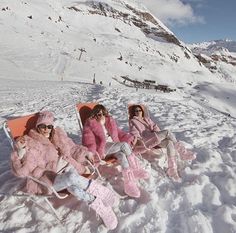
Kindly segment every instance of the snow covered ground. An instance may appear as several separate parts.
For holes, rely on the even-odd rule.
[[[198,153],[197,159],[181,171],[183,181],[179,184],[173,183],[158,166],[158,161],[154,158],[142,161],[151,174],[150,181],[140,181],[141,195],[139,199],[127,199],[121,200],[119,206],[115,209],[119,222],[118,227],[111,232],[132,233],[157,233],[236,233],[236,176],[235,172],[236,166],[236,134],[235,105],[231,107],[233,118],[222,113],[223,109],[227,109],[235,97],[235,92],[224,93],[216,99],[209,99],[204,102],[205,94],[212,90],[211,86],[207,89],[207,85],[193,89],[178,90],[172,93],[161,93],[149,90],[137,90],[114,85],[110,87],[81,82],[20,81],[0,79],[0,122],[3,123],[7,119],[45,109],[53,111],[56,116],[56,124],[64,128],[76,143],[80,143],[81,136],[77,122],[74,106],[76,102],[97,101],[103,104],[107,107],[123,129],[128,130],[127,103],[144,103],[148,105],[152,118],[163,128],[167,128],[174,132],[179,140],[185,141],[187,146]],[[51,214],[44,211],[29,200],[17,197],[6,196],[0,198],[0,232],[47,232],[51,233],[60,232],[81,232],[86,233],[98,232],[103,233],[107,232],[101,221],[96,219],[95,212],[89,210],[86,204],[71,198],[61,205],[54,202],[59,213],[63,218],[63,224],[59,224]],[[0,134],[0,192],[11,192],[21,181],[12,175],[9,166],[9,157],[11,150],[9,143],[4,134],[1,123]],[[114,189],[122,195],[121,179],[118,171],[114,168],[109,170],[114,175],[107,177]]]

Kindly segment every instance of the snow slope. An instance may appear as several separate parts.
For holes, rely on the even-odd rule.
[[[55,3],[55,1],[10,1],[2,0],[1,4],[0,27],[2,34],[0,38],[0,45],[1,53],[0,58],[1,72],[0,77],[3,78],[36,80],[34,79],[75,81],[92,80],[95,73],[97,81],[111,81],[113,77],[128,76],[133,79],[143,80],[148,79],[154,80],[158,83],[179,86],[186,85],[187,82],[214,81],[218,80],[217,76],[213,76],[205,67],[200,65],[189,49],[174,36],[159,20],[154,18],[134,1],[125,1],[127,2],[109,0],[105,1],[81,1],[77,2],[60,0]]]
[[[176,134],[177,138],[185,142],[187,146],[198,153],[197,159],[181,172],[183,181],[178,185],[168,179],[155,158],[146,158],[142,163],[152,175],[148,182],[140,181],[141,195],[139,199],[127,199],[121,200],[119,205],[115,210],[119,220],[118,226],[113,232],[125,233],[129,232],[148,233],[164,232],[172,233],[176,232],[187,233],[193,232],[204,233],[212,232],[217,233],[225,232],[230,233],[236,232],[236,206],[235,170],[236,160],[236,120],[213,109],[219,103],[225,109],[231,103],[222,93],[221,102],[209,100],[210,107],[201,102],[202,95],[192,89],[187,92],[180,91],[167,94],[146,90],[133,91],[135,89],[94,85],[89,83],[77,82],[21,81],[9,80],[7,85],[4,80],[0,80],[1,106],[1,122],[7,119],[45,109],[53,111],[56,116],[56,124],[64,128],[75,142],[80,142],[81,136],[77,122],[74,107],[74,103],[78,101],[97,101],[105,105],[110,111],[123,129],[128,130],[127,103],[144,103],[148,105],[152,118],[163,128],[167,128]],[[65,203],[59,206],[55,203],[60,214],[64,218],[63,225],[58,223],[53,216],[23,198],[9,197],[1,197],[0,216],[1,221],[0,232],[87,232],[107,232],[101,221],[96,219],[95,213],[89,210],[85,203],[76,200],[72,198]],[[10,145],[1,128],[0,129],[1,164],[0,169],[1,192],[10,192],[21,182],[11,174],[9,164]],[[122,195],[121,179],[118,170],[109,168],[112,176],[105,175],[115,190]],[[104,167],[104,172],[108,171]]]

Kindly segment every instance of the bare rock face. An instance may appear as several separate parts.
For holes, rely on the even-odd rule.
[[[236,43],[235,41],[227,40],[218,40],[216,41],[206,42],[190,46],[192,51],[195,56],[199,61],[202,64],[207,68],[213,73],[217,72],[224,78],[231,81],[236,82],[235,77],[233,74],[229,74],[225,69],[224,71],[224,66],[234,66],[231,69],[236,71],[236,54],[235,56],[236,48]]]
[[[131,23],[137,27],[148,37],[153,38],[151,39],[160,38],[165,41],[171,43],[173,43],[184,48],[181,44],[181,43],[174,34],[171,33],[165,30],[152,15],[148,12],[143,12],[138,10],[127,4],[124,5],[124,9],[130,10],[130,14],[123,12],[112,7],[106,3],[99,2],[95,2],[91,1],[86,3],[87,4],[89,8],[88,12],[91,14],[96,14],[101,15],[107,17],[111,17],[115,19],[119,19],[123,21],[124,23],[131,24]],[[68,7],[68,10],[69,9],[77,11],[81,11],[78,6],[74,6],[72,7]]]

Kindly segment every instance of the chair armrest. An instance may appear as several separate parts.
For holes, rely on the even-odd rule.
[[[53,187],[49,185],[45,182],[39,180],[31,176],[27,176],[27,178],[31,179],[39,184],[43,185],[45,187],[49,190],[53,192],[57,198],[62,199],[66,199],[64,198],[68,197],[68,194],[62,195],[59,194]]]

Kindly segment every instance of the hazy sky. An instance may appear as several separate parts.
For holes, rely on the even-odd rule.
[[[187,43],[201,42],[206,41],[221,39],[231,39],[236,41],[236,0],[138,0],[141,2],[156,16],[164,23],[168,26],[171,31],[181,40]]]

